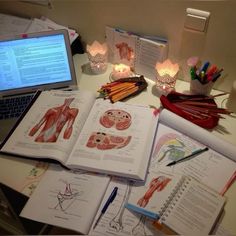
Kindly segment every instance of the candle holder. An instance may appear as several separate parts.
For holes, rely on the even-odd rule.
[[[86,46],[89,61],[91,70],[94,74],[99,74],[104,73],[107,69],[107,54],[108,50],[107,45],[106,43],[102,44],[101,45],[98,41],[94,41],[92,45],[87,45],[87,48]]]
[[[133,75],[132,71],[131,71],[130,67],[124,64],[117,64],[113,66],[113,70],[110,75],[110,80],[113,81],[120,79],[129,77]]]
[[[177,74],[179,70],[179,68],[178,64],[174,64],[168,59],[163,62],[164,63],[159,63],[159,61],[156,65],[156,69],[157,73],[156,80],[156,88],[158,92],[159,95],[166,95],[172,91],[174,89],[177,77]]]

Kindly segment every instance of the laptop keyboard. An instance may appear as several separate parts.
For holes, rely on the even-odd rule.
[[[15,118],[19,117],[30,102],[33,97],[32,93],[31,95],[29,95],[17,97],[10,98],[0,99],[0,120],[5,119],[11,118]]]

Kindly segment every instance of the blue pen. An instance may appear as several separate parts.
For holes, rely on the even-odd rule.
[[[205,74],[210,64],[209,62],[205,62],[201,69],[201,72],[202,70]]]
[[[95,228],[99,222],[101,218],[105,213],[110,204],[112,203],[116,196],[117,195],[118,187],[114,187],[113,191],[112,192],[106,202],[102,209],[100,214],[93,227],[94,230]]]

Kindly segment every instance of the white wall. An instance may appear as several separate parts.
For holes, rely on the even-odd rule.
[[[0,12],[18,15],[28,17],[39,17],[43,15],[59,23],[76,29],[82,35],[82,40],[86,43],[90,43],[94,40],[104,41],[104,36],[105,26],[108,25],[139,33],[148,34],[167,37],[170,44],[169,57],[176,62],[180,63],[182,70],[178,77],[189,80],[186,64],[186,60],[189,56],[196,55],[200,57],[203,61],[207,60],[224,68],[224,78],[217,81],[215,87],[225,91],[230,91],[233,82],[236,78],[236,48],[235,44],[236,40],[236,1],[218,1],[160,0],[51,0],[52,4],[52,9],[45,7],[12,0],[0,0]],[[206,34],[193,33],[184,30],[185,12],[187,7],[208,11],[211,13],[208,29]]]

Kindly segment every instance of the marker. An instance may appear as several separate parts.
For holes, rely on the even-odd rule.
[[[177,163],[190,158],[196,155],[198,155],[208,150],[208,147],[203,148],[205,149],[199,149],[193,152],[189,155],[180,159],[176,161],[171,162],[168,164],[167,165],[167,166],[171,166],[177,164]]]
[[[95,223],[93,227],[94,230],[95,228],[99,222],[101,218],[105,213],[111,203],[112,203],[116,196],[117,195],[118,187],[114,187],[113,191],[112,192],[106,202],[102,209],[100,214]]]
[[[204,71],[205,74],[208,68],[210,63],[209,62],[205,62],[205,63],[202,68],[201,71]]]

